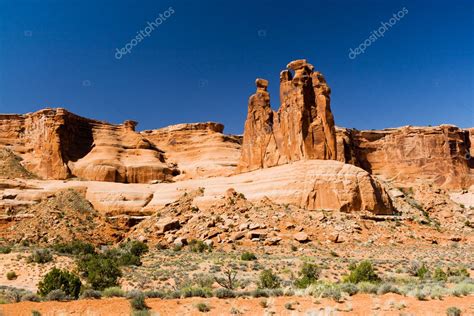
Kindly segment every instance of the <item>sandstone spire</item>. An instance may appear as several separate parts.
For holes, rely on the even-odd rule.
[[[257,79],[257,92],[249,98],[248,116],[245,125],[242,154],[237,171],[242,172],[279,165],[294,161],[305,159],[336,159],[336,143],[334,121],[330,106],[330,90],[323,76],[318,72],[314,72],[314,67],[303,59],[290,62],[287,66],[288,70],[282,71],[280,75],[280,100],[281,106],[277,112],[272,111],[270,105],[270,98],[267,91],[268,81],[261,79]]]

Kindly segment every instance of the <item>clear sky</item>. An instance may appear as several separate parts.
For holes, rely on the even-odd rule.
[[[408,125],[434,125],[449,123],[464,127],[474,126],[474,35],[474,0],[439,1],[435,0],[415,1],[301,0],[297,1],[237,0],[159,0],[151,1],[129,0],[0,0],[0,113],[25,113],[48,107],[63,107],[83,116],[119,123],[127,119],[139,120],[139,129],[150,129],[183,122],[214,121],[225,123],[227,133],[241,133],[246,115],[248,97],[255,91],[254,78],[261,77],[269,80],[272,108],[277,109],[279,105],[278,95],[279,73],[290,60],[305,58],[324,74],[332,90],[332,107],[337,125],[362,129],[375,129]],[[376,38],[364,52],[351,59],[348,53],[369,38],[370,34],[404,8],[408,12],[386,30],[383,37]],[[157,26],[139,42],[136,36],[151,21],[157,21]],[[136,45],[120,59],[115,58],[116,51],[135,39]]]

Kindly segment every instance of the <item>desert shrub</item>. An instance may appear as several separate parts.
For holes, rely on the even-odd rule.
[[[470,274],[469,273],[466,268],[452,269],[448,268],[446,273],[448,277],[461,277],[468,278]]]
[[[436,268],[433,274],[433,279],[437,281],[442,281],[446,282],[447,280],[447,275],[440,267]]]
[[[7,279],[9,280],[13,280],[17,278],[19,276],[15,273],[17,272],[11,271],[9,271],[6,275]]]
[[[394,284],[390,283],[383,283],[379,285],[377,292],[378,295],[384,295],[382,294],[393,293],[400,294],[400,291]]]
[[[249,293],[250,296],[253,297],[257,298],[260,297],[270,297],[270,294],[268,290],[260,288],[257,288]]]
[[[236,297],[236,293],[232,290],[224,288],[220,288],[214,291],[214,295],[219,298],[232,298]]]
[[[87,254],[91,254],[95,253],[95,248],[92,244],[78,240],[76,240],[69,243],[59,243],[54,245],[53,248],[55,251],[61,254],[82,255]]]
[[[351,273],[344,278],[344,282],[348,282],[356,284],[362,282],[376,282],[380,281],[380,279],[377,274],[376,274],[371,262],[367,260],[364,260],[357,265],[353,265],[349,267]]]
[[[38,294],[42,296],[47,296],[50,292],[55,291],[57,292],[53,296],[58,294],[57,290],[60,290],[66,294],[63,295],[72,297],[77,299],[79,295],[82,284],[80,280],[77,276],[70,272],[66,270],[62,270],[54,268],[44,276],[43,280],[39,282],[38,287]]]
[[[120,245],[121,248],[135,256],[139,257],[149,251],[149,248],[147,244],[143,242],[135,240],[133,240],[128,242]]]
[[[102,293],[104,297],[123,297],[125,296],[125,292],[119,287],[108,287],[103,290]]]
[[[426,300],[429,294],[429,290],[425,288],[421,287],[418,287],[408,292],[408,295],[416,298],[419,300]]]
[[[337,302],[339,302],[342,297],[342,292],[343,292],[341,288],[338,284],[334,284],[327,282],[318,282],[310,285],[307,290],[307,293],[313,296],[321,298],[330,298],[336,301]]]
[[[141,261],[140,257],[128,252],[124,252],[117,257],[116,261],[119,267],[120,266],[139,266],[142,264]]]
[[[36,310],[32,310],[32,316],[41,316],[41,313],[40,312]]]
[[[194,239],[189,242],[189,249],[193,252],[201,253],[207,250],[208,251],[210,251],[212,248],[206,244],[201,240],[196,240]]]
[[[258,260],[257,259],[257,258],[255,254],[250,252],[244,252],[241,256],[241,260],[248,261]]]
[[[149,290],[151,291],[145,291],[144,294],[147,298],[164,298],[166,297],[166,293],[161,291]]]
[[[195,287],[187,287],[182,289],[181,290],[181,295],[186,298],[189,297],[210,297],[213,295],[212,294],[211,290],[207,288]]]
[[[213,276],[209,274],[205,274],[201,273],[194,276],[194,283],[200,287],[209,288],[211,288],[215,280]]]
[[[21,297],[21,301],[28,301],[35,302],[39,302],[41,301],[40,297],[36,294],[30,292],[25,294]]]
[[[461,316],[461,310],[459,308],[455,307],[449,307],[446,311],[446,315],[449,316]]]
[[[0,246],[0,254],[7,254],[11,252],[12,248],[9,246]]]
[[[88,290],[84,290],[81,296],[82,299],[92,298],[93,299],[101,299],[102,297],[102,293],[99,291],[91,289],[86,289]]]
[[[290,310],[294,310],[293,303],[289,302],[287,302],[288,303],[285,303],[284,307],[286,308],[284,309]]]
[[[150,310],[132,310],[131,316],[149,316],[151,315],[149,311]]]
[[[208,312],[210,311],[210,307],[205,303],[201,302],[201,303],[196,304],[196,307],[199,311],[205,313],[203,312]]]
[[[110,287],[116,286],[119,278],[122,274],[118,266],[117,261],[112,258],[99,254],[90,254],[81,257],[77,263],[78,269],[87,280],[93,289],[100,290]]]
[[[68,298],[66,294],[63,290],[59,289],[54,289],[56,290],[53,290],[47,294],[46,299],[50,301],[63,301],[67,299]]]
[[[472,284],[465,282],[461,282],[463,283],[456,284],[451,290],[452,295],[459,297],[460,296],[466,296],[472,293],[474,293],[474,284]]]
[[[145,299],[145,295],[141,292],[139,292],[130,299],[130,303],[132,310],[148,310],[149,308],[146,304]]]
[[[359,290],[357,286],[358,285],[356,285],[352,283],[342,283],[340,286],[341,291],[346,293],[350,296],[357,294]]]
[[[376,294],[378,291],[378,285],[370,282],[364,281],[359,283],[358,282],[357,286],[359,290],[359,293]]]
[[[264,269],[260,274],[259,278],[258,287],[264,289],[274,289],[280,287],[280,281],[279,277],[275,274],[273,272],[271,269]]]
[[[420,278],[420,279],[424,279],[429,278],[430,274],[430,272],[428,268],[425,264],[422,264],[420,268],[416,271],[416,276]]]
[[[300,278],[296,279],[294,283],[297,288],[307,288],[310,284],[314,283],[318,280],[320,272],[320,270],[317,266],[317,265],[309,263],[304,263],[304,264],[299,272],[299,274]]]
[[[27,258],[27,262],[31,263],[32,262],[42,264],[50,262],[53,260],[53,257],[51,253],[48,249],[36,249],[38,250],[34,250],[32,254]]]

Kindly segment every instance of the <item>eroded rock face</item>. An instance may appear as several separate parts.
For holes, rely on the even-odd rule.
[[[406,184],[422,181],[441,187],[452,189],[467,188],[474,183],[474,162],[470,155],[472,144],[470,130],[463,130],[455,126],[447,125],[432,127],[405,127],[381,130],[361,131],[351,129],[337,128],[338,160],[360,166],[372,174],[382,176],[387,179]]]
[[[0,147],[8,147],[16,154],[23,158],[23,165],[30,171],[44,179],[64,179],[74,176],[90,180],[138,183],[144,183],[154,180],[164,180],[171,179],[179,171],[165,163],[162,153],[145,138],[133,130],[137,122],[127,121],[121,125],[114,125],[104,122],[82,118],[63,109],[45,109],[40,111],[23,115],[0,115]]]
[[[280,165],[304,159],[337,159],[334,120],[330,107],[330,90],[323,76],[318,72],[314,72],[314,67],[305,60],[297,60],[288,64],[287,68],[294,72],[294,76],[289,70],[282,71],[280,75],[280,99],[281,105],[277,113],[272,110],[270,104],[270,97],[267,91],[268,82],[263,79],[256,79],[257,91],[249,100],[247,120],[245,124],[242,153],[237,171],[243,172]]]
[[[222,124],[211,122],[205,123],[181,124],[154,130],[144,131],[140,133],[149,140],[157,147],[165,152],[166,162],[176,164],[182,174],[174,178],[174,180],[179,180],[195,178],[204,178],[216,176],[227,176],[233,173],[237,165],[240,156],[241,144],[242,139],[238,136],[223,134],[224,127]]]

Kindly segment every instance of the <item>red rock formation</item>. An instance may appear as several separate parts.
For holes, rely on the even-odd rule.
[[[236,136],[223,134],[224,125],[217,123],[210,122],[206,123],[180,124],[159,129],[140,132],[157,147],[164,151],[167,163],[175,163],[182,173],[173,180],[179,180],[197,178],[204,178],[216,176],[227,176],[233,173],[237,165],[240,154],[241,146],[241,136]]]
[[[257,92],[249,98],[249,102],[247,119],[245,125],[242,153],[237,172],[243,172],[270,167],[304,159],[336,159],[336,140],[333,116],[330,107],[330,90],[323,76],[318,72],[314,72],[314,67],[305,60],[297,60],[290,63],[287,67],[294,72],[294,76],[287,69],[280,74],[280,99],[281,105],[278,112],[272,112],[270,105],[270,98],[267,90],[268,82],[263,79],[256,79]]]
[[[442,125],[434,127],[413,127],[409,126],[384,130],[362,131],[338,128],[337,132],[338,160],[359,166],[372,174],[382,176],[387,179],[407,184],[413,183],[420,180],[442,187],[454,189],[467,188],[474,183],[474,167],[469,156],[470,146],[472,146],[469,130],[463,130],[457,127],[449,125]]]
[[[166,164],[162,153],[145,138],[134,131],[136,122],[127,121],[122,125],[114,125],[99,121],[82,118],[63,109],[45,109],[40,111],[23,115],[0,115],[0,147],[9,147],[22,158],[24,166],[33,173],[43,178],[50,179],[64,179],[75,176],[89,180],[144,183],[154,180],[168,180],[179,172]]]

